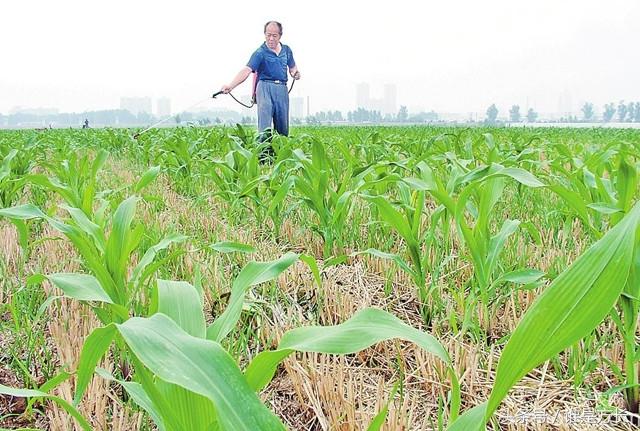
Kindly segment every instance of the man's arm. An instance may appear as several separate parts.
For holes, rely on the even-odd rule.
[[[252,73],[252,69],[248,66],[244,66],[230,83],[222,86],[221,91],[226,94],[245,81],[250,74]]]
[[[297,68],[297,65],[295,65],[289,68],[289,72],[292,77],[297,80],[301,77],[300,73]]]

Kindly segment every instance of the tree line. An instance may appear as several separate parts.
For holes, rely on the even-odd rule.
[[[640,122],[640,102],[628,102],[620,101],[617,105],[614,103],[608,103],[603,106],[601,117],[597,117],[594,104],[586,101],[581,108],[581,115],[580,119],[577,115],[569,115],[560,120],[568,122],[591,122],[600,121],[606,123],[616,120],[621,123],[628,122]],[[522,122],[525,118],[527,122],[535,122],[539,115],[531,107],[525,115],[521,114],[519,105],[512,105],[509,111],[509,122]],[[486,113],[485,122],[491,124],[498,122],[498,109],[494,103],[487,108]]]

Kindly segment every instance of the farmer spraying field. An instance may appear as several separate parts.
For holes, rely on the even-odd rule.
[[[270,134],[272,126],[278,134],[288,136],[289,128],[289,98],[287,88],[287,67],[289,73],[294,80],[300,79],[300,73],[296,65],[291,48],[281,43],[282,25],[275,21],[268,21],[264,27],[265,42],[252,54],[247,65],[243,67],[229,84],[222,86],[221,91],[226,94],[245,81],[253,71],[257,74],[257,87],[254,82],[254,90],[258,108],[258,128],[260,141],[264,141]]]
[[[228,94],[239,104],[247,108],[252,108],[256,103],[258,107],[258,137],[260,142],[269,141],[273,130],[282,136],[288,136],[289,128],[289,94],[293,88],[293,83],[300,78],[300,73],[297,68],[291,48],[281,43],[282,25],[276,21],[268,21],[264,27],[265,42],[252,54],[247,65],[242,68],[230,83],[222,86],[221,90],[206,98],[197,102],[183,111],[187,111],[221,94]],[[234,97],[231,91],[246,80],[254,72],[253,92],[251,104],[247,105]],[[132,138],[137,139],[148,131],[173,118],[173,116],[168,116],[141,131],[134,134]],[[287,88],[287,69],[293,80],[291,86]],[[269,145],[267,153],[274,153]]]

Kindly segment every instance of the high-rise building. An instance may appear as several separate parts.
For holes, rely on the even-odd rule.
[[[157,109],[157,116],[160,117],[167,117],[171,115],[171,100],[168,98],[159,98],[156,103]]]
[[[368,83],[359,83],[356,87],[356,108],[369,109],[370,105],[370,88]]]
[[[304,97],[291,97],[290,102],[290,118],[296,118],[300,119],[304,117]]]
[[[384,115],[397,113],[397,88],[395,84],[385,84],[383,88],[383,98],[373,98],[370,94],[370,87],[368,83],[359,83],[356,87],[356,108],[362,108],[368,110],[379,111]]]
[[[134,115],[137,115],[142,112],[149,114],[153,113],[152,112],[152,107],[151,98],[147,97],[121,97],[120,102],[120,108],[128,111]]]
[[[573,106],[571,93],[567,89],[563,90],[558,99],[558,113],[562,116],[568,116],[572,115],[573,111]]]
[[[382,114],[393,114],[397,113],[397,88],[395,84],[384,84],[384,94],[382,106]]]

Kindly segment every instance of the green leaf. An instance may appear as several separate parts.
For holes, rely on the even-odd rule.
[[[525,314],[507,343],[499,361],[496,378],[488,403],[486,420],[488,420],[513,385],[532,369],[587,335],[607,316],[623,290],[629,274],[635,243],[636,232],[640,219],[640,203],[637,203],[629,214],[573,263],[569,268],[559,275],[534,303]]]
[[[507,239],[517,230],[520,223],[520,220],[505,220],[500,231],[490,239],[486,263],[484,268],[487,273],[486,275],[488,279],[497,263],[498,257],[503,249]]]
[[[248,254],[257,252],[253,246],[241,243],[228,241],[224,241],[222,242],[218,242],[210,245],[209,247],[214,250],[223,253],[239,252]]]
[[[407,243],[408,247],[417,247],[417,238],[414,237],[410,226],[406,218],[388,202],[386,198],[379,196],[364,196],[365,199],[373,203],[377,207],[381,219],[395,229]]]
[[[389,406],[393,399],[400,385],[400,382],[396,382],[391,392],[387,401],[382,409],[374,418],[367,429],[367,431],[379,431],[383,425],[385,421],[388,414]]]
[[[156,166],[150,168],[144,173],[140,179],[136,184],[134,188],[134,193],[138,193],[149,184],[156,179],[160,172],[160,166]]]
[[[487,402],[481,404],[470,409],[460,416],[447,428],[447,431],[480,431],[485,429],[485,422],[484,418],[486,414]]]
[[[103,228],[90,220],[82,210],[77,208],[68,206],[63,204],[59,206],[67,211],[68,211],[78,227],[93,239],[96,246],[101,253],[105,253],[106,241]]]
[[[244,267],[233,283],[229,304],[221,316],[219,316],[207,330],[207,338],[211,340],[220,341],[226,337],[236,324],[240,316],[246,291],[252,286],[274,279],[283,272],[291,265],[298,260],[298,255],[293,253],[288,253],[276,260],[268,262],[250,262]]]
[[[62,290],[66,296],[79,300],[88,301],[98,301],[106,303],[113,304],[113,300],[108,295],[94,276],[86,274],[66,273],[49,274],[47,277],[54,285]]]
[[[116,327],[112,324],[103,327],[94,329],[85,341],[80,356],[76,372],[77,376],[76,392],[73,401],[74,405],[78,405],[82,398],[97,365],[100,360],[105,354],[116,334]]]
[[[278,190],[270,202],[267,212],[272,215],[279,205],[284,201],[290,190],[293,186],[295,182],[295,178],[289,175],[283,183],[279,185]]]
[[[169,317],[184,331],[193,336],[200,338],[204,338],[206,334],[206,325],[202,310],[202,304],[200,296],[195,287],[186,282],[162,280],[157,280],[158,290],[158,312],[165,314]]]
[[[496,175],[501,175],[508,176],[514,179],[524,185],[535,188],[539,187],[543,187],[546,185],[542,182],[532,174],[524,169],[511,167],[501,169],[497,172],[488,176],[487,178]]]
[[[591,228],[587,206],[584,200],[580,194],[572,190],[566,188],[559,184],[555,184],[548,187],[551,190],[559,196],[575,211],[578,216],[586,226]]]
[[[134,401],[137,404],[149,413],[154,422],[158,427],[160,431],[164,431],[166,429],[160,413],[158,409],[146,393],[141,384],[134,382],[129,382],[117,379],[111,375],[108,371],[102,368],[97,368],[95,373],[106,380],[118,383],[124,388]]]
[[[140,198],[133,196],[120,203],[113,216],[112,229],[107,243],[106,252],[106,260],[109,271],[113,276],[114,280],[125,279],[126,266],[129,260],[128,250],[133,234],[131,230],[131,225],[135,212],[137,203]]]
[[[262,429],[275,430],[283,430],[284,426],[276,416],[264,406],[256,394],[251,390],[232,357],[216,342],[191,336],[182,330],[168,317],[160,313],[148,318],[134,317],[117,326],[129,347],[139,360],[155,374],[163,380],[209,398],[213,403],[219,418],[221,429],[250,431]]]
[[[2,209],[0,209],[0,216],[9,218],[10,219],[27,220],[37,218],[46,218],[46,216],[39,208],[34,205],[30,204],[21,205]]]
[[[612,204],[602,203],[604,202],[600,202],[596,203],[588,204],[587,207],[596,211],[602,214],[608,215],[623,212],[623,210]]]
[[[52,395],[46,393],[41,391],[28,389],[16,389],[0,384],[0,394],[3,394],[17,397],[32,398],[34,397],[39,398],[46,398],[56,402],[76,420],[83,430],[88,431],[92,430],[91,426],[87,420],[70,404],[62,398]]]
[[[363,251],[355,253],[352,255],[368,254],[382,259],[391,260],[397,264],[400,268],[413,277],[416,277],[416,272],[408,266],[408,265],[400,255],[392,253],[388,253],[372,248],[370,248]]]
[[[148,265],[152,263],[158,253],[167,248],[174,243],[181,243],[187,240],[190,237],[178,234],[170,234],[164,238],[158,243],[148,249],[140,261],[136,266],[132,272],[130,281],[135,284],[139,279]]]
[[[498,281],[504,281],[511,282],[519,284],[528,284],[533,283],[537,281],[547,273],[539,270],[533,269],[524,269],[522,270],[518,270],[507,273],[500,276]]]
[[[285,333],[281,340],[277,350],[260,352],[246,368],[245,375],[250,386],[256,391],[261,389],[271,381],[279,363],[294,351],[336,354],[348,354],[360,351],[372,345],[385,340],[397,338],[413,342],[426,351],[435,355],[446,363],[450,364],[449,356],[440,343],[432,336],[416,329],[406,324],[396,317],[382,310],[371,308],[360,311],[344,323],[333,326],[312,326],[293,329]]]
[[[310,255],[303,254],[299,256],[300,260],[307,264],[307,265],[311,270],[315,281],[318,288],[322,288],[322,282],[318,265],[317,261],[314,256]]]

